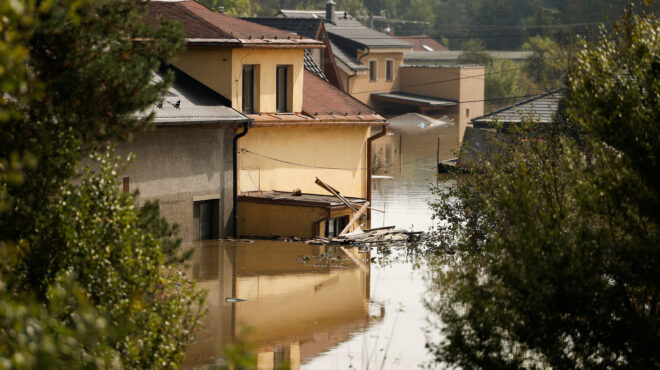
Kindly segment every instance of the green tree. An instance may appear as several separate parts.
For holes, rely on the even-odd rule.
[[[454,263],[438,269],[434,287],[443,294],[429,302],[429,308],[438,314],[445,339],[428,345],[439,361],[466,368],[660,368],[660,216],[658,173],[660,92],[660,23],[655,16],[631,17],[615,25],[612,35],[601,29],[600,39],[594,43],[583,42],[568,80],[567,109],[551,127],[527,122],[512,130],[500,156],[485,157],[480,170],[463,179],[449,191],[440,191],[433,205],[439,224],[435,234],[438,247],[454,253]]]
[[[469,64],[476,65],[481,65],[487,67],[491,66],[493,63],[493,58],[486,52],[485,45],[481,40],[476,39],[472,39],[461,44],[461,48],[462,52],[457,61],[458,64],[469,65]]]
[[[526,96],[535,92],[534,84],[520,68],[515,62],[505,59],[493,59],[491,65],[486,68],[485,85],[485,94],[486,104],[496,108],[512,104],[516,101],[519,101],[521,96]]]
[[[83,368],[104,367],[155,368],[177,366],[196,325],[201,296],[193,291],[194,286],[165,265],[170,254],[176,254],[179,242],[168,238],[173,228],[154,225],[161,218],[153,208],[136,209],[131,196],[121,193],[118,181],[120,160],[108,154],[107,143],[130,139],[133,132],[149,128],[150,118],[137,118],[135,114],[161,99],[169,81],[156,84],[151,81],[152,73],[162,61],[172,58],[182,45],[181,32],[170,23],[154,29],[141,22],[141,12],[145,4],[138,0],[76,0],[40,3],[36,8],[31,1],[16,0],[0,4],[0,127],[0,367],[35,368]],[[92,154],[99,170],[80,172],[80,160]]]
[[[568,59],[559,44],[550,37],[533,36],[522,46],[523,50],[531,51],[533,54],[526,58],[524,62],[524,68],[526,73],[541,90],[549,90],[563,85],[561,79],[565,74],[568,67]]]

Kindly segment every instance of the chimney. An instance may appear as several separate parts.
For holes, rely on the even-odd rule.
[[[329,0],[326,4],[326,21],[334,24],[335,22],[335,4],[333,0]]]

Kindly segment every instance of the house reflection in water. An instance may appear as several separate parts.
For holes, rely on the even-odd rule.
[[[259,369],[276,369],[287,363],[294,370],[307,361],[349,339],[356,333],[383,317],[384,309],[372,319],[369,313],[370,288],[369,265],[369,253],[359,253],[357,249],[345,249],[366,264],[359,269],[338,246],[314,246],[301,243],[270,241],[257,241],[249,243],[206,241],[197,245],[192,263],[192,276],[198,281],[198,287],[208,290],[207,301],[208,313],[202,318],[203,326],[187,352],[183,367],[196,367],[223,363],[221,357],[224,346],[240,338],[255,346]],[[226,302],[227,297],[245,298],[244,302],[232,303]],[[324,256],[332,256],[335,260],[323,261]],[[343,258],[339,264],[337,257]]]

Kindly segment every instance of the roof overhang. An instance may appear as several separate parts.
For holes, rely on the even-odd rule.
[[[322,49],[326,47],[323,43],[314,40],[303,38],[305,39],[262,39],[258,38],[250,39],[222,39],[200,38],[187,38],[185,40],[187,46],[198,47],[217,47],[240,48],[277,48],[294,49],[298,48],[305,49]]]
[[[400,92],[390,92],[388,93],[372,93],[371,98],[375,100],[386,102],[430,108],[441,108],[455,106],[458,104],[455,100],[444,99]]]

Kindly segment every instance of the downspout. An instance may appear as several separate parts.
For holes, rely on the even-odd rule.
[[[238,139],[239,139],[247,134],[249,126],[250,126],[252,122],[251,118],[243,123],[243,131],[237,134],[233,138],[233,226],[233,236],[238,238],[238,210],[237,206],[238,200],[238,168],[237,164],[238,144]]]
[[[353,74],[347,77],[346,89],[346,93],[350,94],[350,80],[351,78],[356,76],[357,75],[357,71],[356,70]],[[369,55],[370,54],[370,50],[371,49],[367,48],[367,52],[363,55],[358,58],[358,61],[361,62],[361,59]]]
[[[372,201],[372,193],[371,189],[372,175],[372,142],[377,139],[384,136],[387,132],[386,126],[383,126],[383,130],[379,133],[372,136],[367,139],[367,199],[371,205]],[[371,218],[371,207],[368,208],[367,215],[367,219],[370,220]]]

